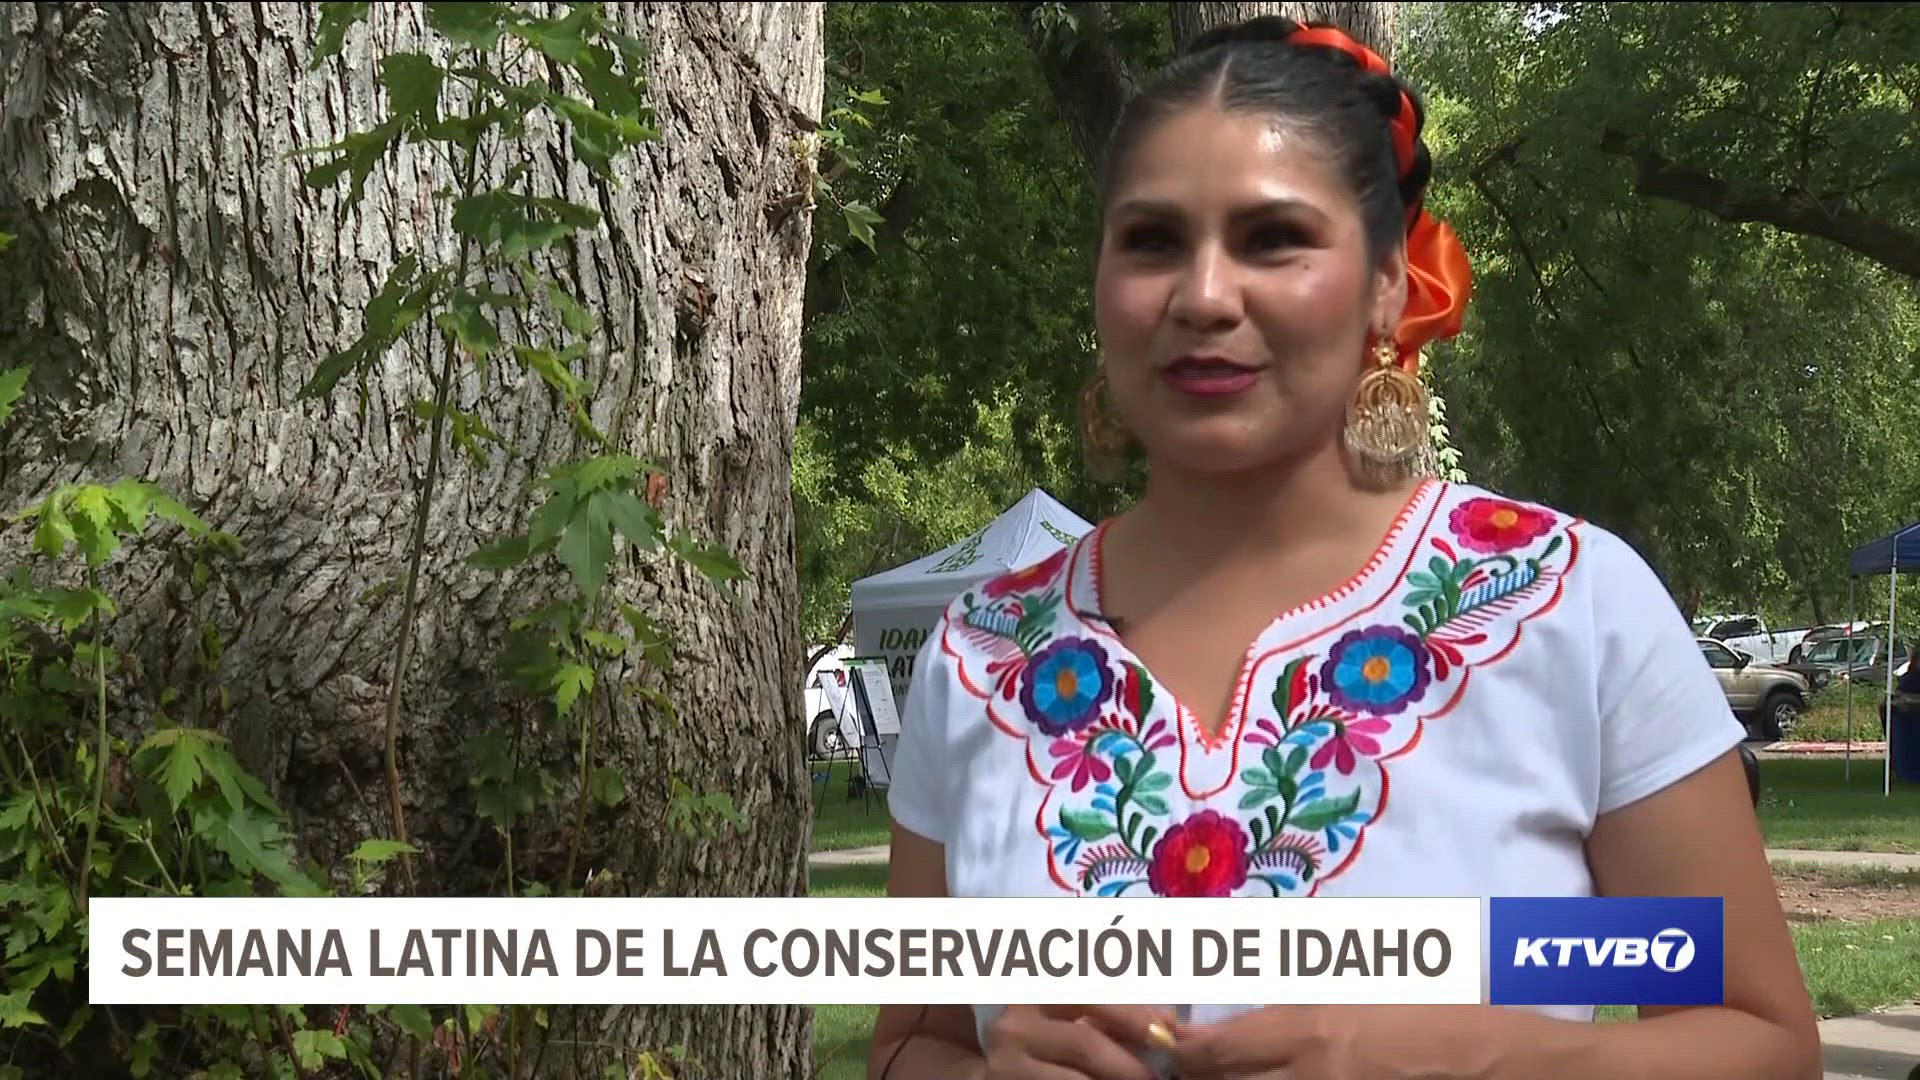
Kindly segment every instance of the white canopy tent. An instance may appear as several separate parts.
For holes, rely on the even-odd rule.
[[[1092,525],[1037,487],[979,531],[951,545],[906,564],[854,582],[850,589],[856,656],[885,656],[894,700],[904,708],[915,656],[948,604],[967,589],[1039,561],[1092,530]]]

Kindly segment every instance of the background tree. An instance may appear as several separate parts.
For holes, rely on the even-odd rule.
[[[565,28],[495,5],[0,4],[0,227],[19,236],[0,263],[0,351],[33,362],[28,394],[0,443],[0,504],[18,508],[81,476],[126,474],[160,482],[244,552],[204,593],[159,543],[133,548],[102,585],[121,600],[114,641],[133,673],[112,704],[121,732],[174,692],[208,705],[187,720],[222,733],[289,812],[303,853],[332,868],[366,836],[392,836],[384,742],[397,735],[397,784],[423,894],[515,891],[530,880],[573,888],[571,837],[597,892],[787,896],[801,891],[807,803],[794,676],[799,660],[788,496],[812,162],[809,138],[821,109],[821,10],[817,4],[616,4],[607,23],[639,44],[655,138],[611,181],[581,166],[605,117],[527,126],[500,156],[474,162],[484,182],[597,208],[602,224],[528,258],[601,322],[573,363],[463,365],[440,403],[427,376],[456,346],[484,359],[494,330],[516,336],[553,329],[505,302],[450,309],[452,323],[389,323],[393,345],[367,353],[364,395],[300,396],[325,359],[395,310],[372,302],[403,258],[451,270],[462,248],[440,190],[462,183],[453,157],[410,135],[355,162],[353,182],[307,181],[293,151],[347,139],[348,158],[403,131],[443,131],[420,75],[446,61],[446,44],[507,39],[511,73],[560,87]],[[644,612],[673,642],[579,701],[617,778],[580,831],[571,740],[535,738],[552,704],[513,685],[498,666],[511,619],[538,615],[566,578],[529,569],[501,575],[463,561],[479,545],[524,529],[543,471],[583,450],[583,422],[663,471],[647,489],[677,533],[735,556],[748,574],[731,600],[685,560],[609,550],[588,560],[622,567],[608,600]],[[555,1009],[540,1076],[596,1075],[625,1048],[686,1046],[704,1076],[799,1075],[809,1031],[806,1009]],[[494,452],[436,461],[425,436],[454,414],[493,419]],[[663,827],[701,796],[725,796],[744,817],[726,837]],[[403,612],[415,502],[434,459],[417,612]],[[491,776],[471,736],[502,729],[527,735],[515,768]],[[29,538],[18,528],[0,538],[0,559],[17,562]],[[586,415],[548,385],[594,387]],[[310,67],[316,36],[330,37],[339,54]],[[525,812],[489,816],[488,794]],[[206,625],[222,627],[219,650],[202,648]],[[397,685],[398,724],[385,713]]]
[[[1864,243],[1854,226],[1870,217],[1879,236],[1895,239],[1915,221],[1911,185],[1897,182],[1914,168],[1912,41],[1920,23],[1907,9],[1856,5],[1572,4],[1545,10],[1506,5],[1413,5],[1404,58],[1431,93],[1439,135],[1436,198],[1473,253],[1477,286],[1465,336],[1438,350],[1438,371],[1469,454],[1498,485],[1563,504],[1621,530],[1651,555],[1686,602],[1729,603],[1796,619],[1839,618],[1847,550],[1901,522],[1916,502],[1918,414],[1906,402],[1920,352],[1915,289],[1893,249]]]

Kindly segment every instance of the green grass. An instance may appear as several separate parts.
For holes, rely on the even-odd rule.
[[[824,784],[817,780],[813,782],[814,817],[811,851],[841,850],[887,844],[890,836],[891,819],[883,794],[871,794],[864,800],[858,796],[848,797],[848,780],[855,770],[851,762],[838,761],[828,764],[815,764],[812,769],[830,774]]]
[[[1894,783],[1890,796],[1882,793],[1882,763],[1879,759],[1854,760],[1849,781],[1844,760],[1771,758],[1761,761],[1760,822],[1769,846],[1799,849],[1920,852],[1920,785]]]
[[[1856,923],[1813,923],[1794,926],[1794,934],[1800,959],[1817,1012],[1823,1017],[1848,1015],[1880,1006],[1920,999],[1920,919],[1898,919]]]

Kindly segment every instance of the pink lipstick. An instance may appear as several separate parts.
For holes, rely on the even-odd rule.
[[[1167,385],[1181,393],[1203,397],[1220,397],[1236,395],[1252,387],[1259,377],[1260,370],[1222,357],[1190,355],[1177,360],[1163,369],[1162,376]]]

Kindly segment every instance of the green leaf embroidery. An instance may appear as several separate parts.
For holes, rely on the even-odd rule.
[[[1171,786],[1172,778],[1169,773],[1156,771],[1140,778],[1136,789],[1139,794],[1151,793],[1163,790]]]
[[[1360,793],[1356,791],[1343,798],[1319,800],[1295,811],[1291,822],[1295,827],[1304,831],[1315,832],[1338,823],[1351,815],[1358,805]]]
[[[1071,834],[1084,841],[1097,841],[1115,833],[1115,828],[1105,815],[1096,810],[1062,807],[1060,814],[1060,824]]]
[[[1140,808],[1158,816],[1164,816],[1168,811],[1168,806],[1165,800],[1157,795],[1137,795],[1134,801]]]
[[[1249,766],[1241,772],[1241,781],[1250,786],[1265,788],[1273,788],[1276,784],[1276,779],[1269,769],[1256,766]]]

